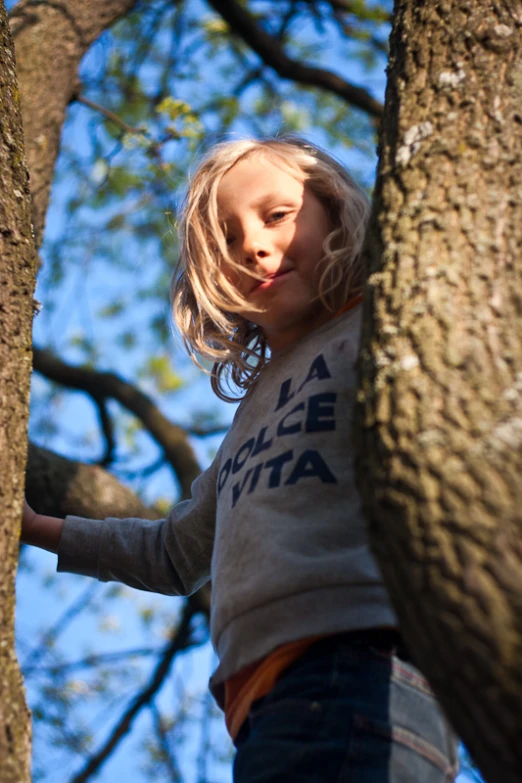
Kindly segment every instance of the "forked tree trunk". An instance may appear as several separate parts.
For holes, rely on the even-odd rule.
[[[14,649],[14,619],[15,585],[20,520],[22,511],[27,440],[28,397],[31,366],[31,331],[35,274],[35,253],[31,230],[29,185],[24,150],[21,115],[12,44],[3,0],[0,0],[0,478],[0,778],[3,783],[24,783],[30,779],[30,716],[25,700],[21,676]]]
[[[370,277],[366,298],[356,436],[359,453],[359,478],[373,544],[409,646],[433,685],[454,726],[490,783],[519,783],[522,778],[522,275],[522,5],[519,0],[397,0],[391,44],[391,57],[374,211],[367,244]]]

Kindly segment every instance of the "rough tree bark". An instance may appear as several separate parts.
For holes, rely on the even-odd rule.
[[[27,500],[32,507],[37,508],[39,513],[60,517],[72,514],[93,519],[135,517],[147,519],[158,519],[161,515],[152,508],[145,506],[137,495],[128,488],[124,486],[112,475],[99,466],[71,460],[30,443],[27,466]]]
[[[25,459],[26,461],[29,382],[31,369],[31,333],[36,255],[31,231],[29,183],[24,150],[22,123],[13,49],[4,3],[0,0],[0,477],[0,661],[0,767],[2,783],[22,783],[30,780],[30,716],[25,700],[21,676],[14,649],[14,617],[15,585],[20,521],[23,501]]]
[[[41,244],[54,168],[59,149],[60,138],[66,110],[77,88],[77,73],[80,60],[95,40],[118,19],[126,14],[137,4],[136,0],[69,0],[65,3],[46,2],[36,3],[32,0],[20,0],[12,11],[10,21],[15,42],[22,109],[25,131],[28,167],[30,172],[33,204],[33,224],[37,247]]]
[[[519,0],[397,0],[391,43],[391,60],[373,216],[366,245],[370,275],[366,298],[356,436],[359,449],[359,478],[373,543],[405,635],[421,667],[425,671],[455,727],[488,781],[510,783],[522,780],[522,507],[522,288],[520,258],[522,243],[522,8]]]

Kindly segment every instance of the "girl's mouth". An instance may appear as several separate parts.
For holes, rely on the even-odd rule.
[[[262,281],[256,283],[251,290],[251,293],[254,292],[266,290],[275,286],[276,286],[286,279],[293,270],[291,269],[287,269],[268,276]]]

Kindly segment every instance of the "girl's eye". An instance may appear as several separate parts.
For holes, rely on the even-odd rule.
[[[227,246],[231,246],[234,243],[235,239],[234,237],[230,236],[228,237],[226,237],[226,244]]]
[[[277,222],[285,218],[288,213],[285,211],[278,211],[271,214],[268,222]]]

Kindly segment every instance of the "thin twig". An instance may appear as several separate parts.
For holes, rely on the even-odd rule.
[[[126,123],[117,115],[115,113],[80,94],[76,94],[75,100],[101,114],[116,125],[126,133],[138,135],[142,135],[148,138],[148,134],[145,128],[138,126],[137,127],[131,126]]]
[[[126,650],[97,654],[90,654],[79,660],[66,663],[61,662],[56,664],[43,666],[32,666],[32,674],[49,673],[53,674],[58,668],[61,674],[79,669],[94,667],[103,664],[119,662],[124,659],[129,659],[135,657],[145,657],[157,655],[161,652],[162,647],[146,647],[142,648],[133,648]]]
[[[97,773],[122,739],[130,730],[134,720],[143,707],[150,703],[152,699],[164,682],[170,668],[172,661],[177,653],[193,644],[190,634],[190,624],[195,612],[194,606],[190,602],[186,602],[182,617],[173,637],[166,647],[154,672],[147,686],[137,694],[112,731],[102,746],[87,762],[81,771],[71,779],[71,783],[85,783],[92,776]]]
[[[99,583],[95,582],[89,584],[73,604],[65,611],[52,628],[45,633],[37,646],[27,656],[22,666],[24,676],[30,674],[36,667],[37,662],[43,657],[54,644],[59,636],[69,625],[93,598],[99,587]]]
[[[162,750],[166,765],[172,781],[172,783],[181,783],[181,778],[177,763],[171,751],[167,733],[163,724],[162,717],[155,703],[151,703],[150,708],[153,716],[153,720],[156,734]]]

